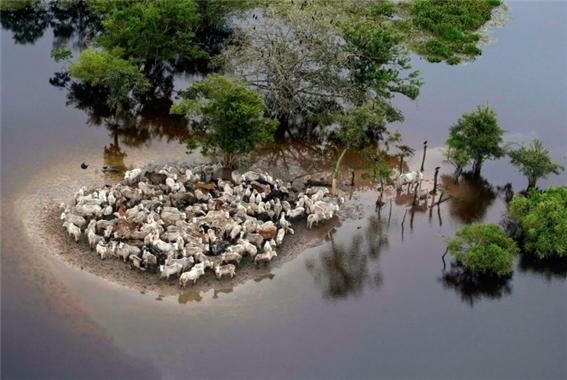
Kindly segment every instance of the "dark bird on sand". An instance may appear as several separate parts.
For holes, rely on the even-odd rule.
[[[87,169],[88,168],[88,164],[87,164],[83,162],[80,166],[82,170],[83,169]]]

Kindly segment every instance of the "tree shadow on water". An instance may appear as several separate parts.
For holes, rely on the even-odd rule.
[[[518,267],[521,273],[533,273],[544,277],[547,281],[551,281],[553,279],[563,279],[567,278],[567,257],[546,259],[543,260],[538,258],[531,254],[525,253],[520,255]]]
[[[444,272],[440,280],[445,289],[452,289],[461,296],[461,300],[473,307],[475,303],[485,299],[499,299],[512,293],[512,287],[510,283],[510,278],[499,278],[491,276],[475,275],[458,264],[452,262],[450,270]]]
[[[22,1],[10,0],[3,3],[0,9],[0,22],[3,28],[12,32],[13,41],[17,44],[32,44],[42,37],[47,29],[51,28],[53,35],[53,47],[61,46],[71,40],[76,40],[74,47],[84,48],[87,41],[91,40],[101,31],[101,15],[92,12],[89,2],[85,0],[65,1]]]
[[[496,198],[496,193],[492,185],[485,179],[474,175],[470,173],[463,173],[458,183],[453,176],[443,175],[441,178],[443,186],[451,198],[449,201],[449,213],[464,223],[469,224],[481,220],[485,215],[487,210]]]
[[[385,226],[377,214],[368,219],[368,226],[364,232],[355,234],[348,243],[337,242],[334,236],[330,236],[331,248],[317,258],[311,259],[306,262],[307,269],[313,274],[316,284],[322,288],[324,298],[334,300],[344,299],[354,296],[360,296],[366,288],[378,289],[384,281],[381,272],[375,265],[380,256],[381,251],[388,246],[388,239]]]

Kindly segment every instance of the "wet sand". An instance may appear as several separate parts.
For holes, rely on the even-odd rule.
[[[177,277],[173,276],[168,280],[160,278],[159,273],[143,272],[131,269],[130,264],[122,262],[119,258],[113,258],[102,260],[94,251],[89,249],[87,242],[83,239],[77,244],[64,230],[59,219],[60,211],[57,206],[52,205],[41,208],[38,213],[41,217],[33,219],[35,233],[33,239],[38,239],[36,244],[46,247],[48,252],[56,255],[57,259],[96,275],[105,280],[143,292],[150,292],[163,296],[175,295],[181,292],[187,296],[197,295],[212,289],[217,291],[228,288],[233,288],[250,280],[260,281],[271,276],[271,268],[277,268],[301,254],[305,249],[319,245],[324,241],[329,231],[338,221],[338,217],[311,230],[307,230],[304,222],[294,224],[296,234],[287,237],[281,247],[277,249],[278,255],[267,265],[256,266],[249,257],[244,257],[238,267],[237,275],[231,279],[227,277],[218,281],[211,270],[195,284],[183,289],[179,288]]]

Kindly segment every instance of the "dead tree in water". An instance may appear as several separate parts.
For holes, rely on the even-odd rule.
[[[427,139],[423,144],[423,154],[422,161],[420,169],[420,170],[423,174],[424,168],[424,164],[426,156],[427,146]]]
[[[412,206],[416,206],[417,204],[419,189],[420,185],[419,181],[418,181],[415,186],[414,191],[414,195],[413,199]]]
[[[437,192],[438,175],[440,167],[439,166],[435,168],[434,179],[434,183],[433,188],[431,192],[431,194],[435,195]]]

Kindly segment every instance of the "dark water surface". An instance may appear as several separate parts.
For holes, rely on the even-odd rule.
[[[443,271],[444,236],[452,235],[462,224],[474,221],[499,222],[505,209],[505,192],[498,189],[509,183],[518,191],[526,182],[506,160],[487,163],[483,171],[486,181],[450,189],[455,198],[432,210],[418,211],[401,226],[405,207],[394,205],[390,219],[387,206],[379,216],[374,210],[374,192],[361,190],[353,194],[362,205],[356,218],[343,222],[323,245],[305,250],[298,258],[272,270],[272,276],[223,290],[211,291],[195,296],[161,297],[123,288],[61,263],[35,242],[32,215],[21,210],[44,199],[65,198],[77,183],[110,180],[94,169],[109,163],[123,167],[141,164],[153,159],[183,159],[183,121],[146,114],[135,129],[114,131],[88,124],[86,112],[66,103],[67,92],[51,86],[47,80],[62,67],[48,58],[53,39],[49,29],[34,44],[16,45],[10,32],[2,29],[2,282],[1,361],[3,377],[192,378],[559,378],[567,378],[567,269],[564,261],[547,266],[521,259],[510,282],[472,286],[449,263]],[[417,102],[399,100],[407,119],[400,127],[407,144],[419,148],[423,139],[430,141],[426,177],[441,161],[440,149],[451,123],[478,104],[487,103],[495,108],[510,141],[526,141],[536,137],[543,139],[557,161],[566,166],[567,135],[567,2],[520,3],[512,2],[509,23],[492,33],[498,40],[484,47],[482,57],[470,64],[454,67],[415,60],[426,83]],[[290,165],[310,166],[300,157],[309,151],[295,146],[282,150],[281,157],[297,157]],[[566,174],[540,184],[566,184]],[[84,172],[78,166],[84,160],[92,166]]]

